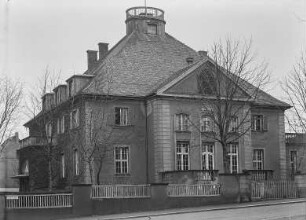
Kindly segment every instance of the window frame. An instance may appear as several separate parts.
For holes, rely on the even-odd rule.
[[[65,115],[62,115],[60,119],[60,130],[61,134],[65,133]]]
[[[229,132],[238,132],[239,121],[237,116],[232,116],[230,119],[229,128]]]
[[[290,169],[290,173],[291,171],[293,175],[294,174],[298,171],[297,168],[298,151],[296,150],[290,150],[289,153],[289,159]],[[293,154],[292,155],[293,151],[295,154],[295,161],[291,159],[294,159],[292,158]]]
[[[158,24],[156,23],[147,23],[147,34],[156,35],[158,35]],[[154,30],[153,28],[154,26]]]
[[[215,164],[215,143],[211,142],[207,142],[203,141],[202,143],[201,150],[201,169],[204,170],[214,170]],[[209,147],[211,147],[212,151],[209,151]],[[211,160],[211,169],[210,166],[210,158]],[[205,159],[205,163],[204,161]]]
[[[214,123],[212,117],[207,115],[202,115],[200,119],[200,131],[203,132],[214,132]]]
[[[185,113],[179,113],[175,115],[176,121],[176,129],[174,130],[179,131],[189,131],[189,115]]]
[[[80,168],[79,165],[79,154],[78,149],[74,149],[73,154],[73,159],[74,165],[73,163],[74,167],[73,165],[74,169],[74,175],[77,176],[80,174],[79,169]]]
[[[262,114],[252,114],[251,119],[251,131],[260,132],[264,131],[268,131],[268,125],[267,116]]]
[[[253,149],[253,155],[252,159],[253,169],[256,170],[264,170],[264,158],[265,152],[264,154],[264,149],[260,148],[255,148],[257,149]],[[261,158],[261,160],[257,158],[255,158],[256,154],[255,152],[260,152],[262,153]],[[256,164],[258,165],[255,165]],[[260,165],[262,166],[259,166]]]
[[[176,161],[175,167],[177,171],[183,171],[190,170],[190,141],[176,141],[176,157],[175,163]],[[183,150],[178,151],[179,147],[180,149],[184,144],[187,145],[187,148],[186,147],[185,145],[184,149],[185,147],[185,152],[181,151]],[[187,163],[188,164],[184,163],[184,159],[187,154]],[[187,150],[187,152],[186,153],[186,148]],[[179,146],[180,144],[180,147]]]
[[[130,146],[126,145],[120,145],[114,147],[114,171],[115,175],[128,175],[130,172]],[[124,150],[126,150],[125,154],[126,156],[126,158],[123,158],[123,154]],[[117,150],[119,150],[119,158],[117,158]],[[117,164],[119,164],[119,169],[117,169]],[[119,172],[116,171],[120,170],[119,171]]]
[[[229,147],[228,151],[228,155],[230,160],[229,162],[230,162],[229,166],[230,170],[230,173],[238,173],[239,171],[239,144],[237,143],[231,143],[227,146]],[[236,149],[235,152],[233,151],[233,147],[237,148]],[[234,158],[236,158],[236,164],[234,164]],[[233,166],[234,168],[234,166],[238,168],[234,171]]]
[[[65,163],[65,155],[63,152],[61,155],[61,178],[65,178],[66,176],[66,175],[65,168],[66,170]]]
[[[129,124],[129,108],[127,107],[115,107],[115,125],[118,126],[128,126]],[[118,118],[119,116],[119,122],[118,120],[117,116]]]
[[[80,117],[79,108],[75,108],[77,109],[73,109],[70,113],[70,129],[74,129],[79,127],[80,125]],[[74,121],[74,115],[76,119]]]

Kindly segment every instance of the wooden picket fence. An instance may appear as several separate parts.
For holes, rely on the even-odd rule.
[[[150,185],[94,185],[92,186],[91,197],[92,199],[107,198],[143,198],[150,197]]]
[[[220,185],[218,184],[197,184],[193,185],[183,184],[169,184],[167,188],[167,193],[169,197],[193,197],[212,196],[216,196],[220,195]]]
[[[293,180],[264,180],[262,181],[252,181],[251,184],[251,193],[252,199],[273,199],[292,198],[297,198],[298,194],[297,192],[297,188]]]
[[[6,195],[5,198],[5,207],[8,209],[22,209],[43,208],[61,208],[72,207],[72,201],[73,203],[72,194],[38,194],[20,195],[16,194],[14,195]]]

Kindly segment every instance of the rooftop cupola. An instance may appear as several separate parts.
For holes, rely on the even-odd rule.
[[[165,28],[164,11],[160,9],[151,7],[134,7],[127,10],[126,11],[126,33],[129,34],[134,31],[136,31],[147,34],[154,35],[164,35],[165,33]]]

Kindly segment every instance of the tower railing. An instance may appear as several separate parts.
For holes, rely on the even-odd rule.
[[[126,11],[126,18],[128,19],[132,17],[149,17],[156,18],[162,20],[164,20],[164,11],[160,9],[152,7],[145,7],[141,6],[143,7],[136,7],[130,8],[127,10]]]

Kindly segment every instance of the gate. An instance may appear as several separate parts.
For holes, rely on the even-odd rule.
[[[266,180],[262,181],[252,181],[251,184],[251,193],[252,199],[273,199],[292,198],[297,198],[298,194],[297,192],[297,188],[294,182],[295,181],[287,180]]]

